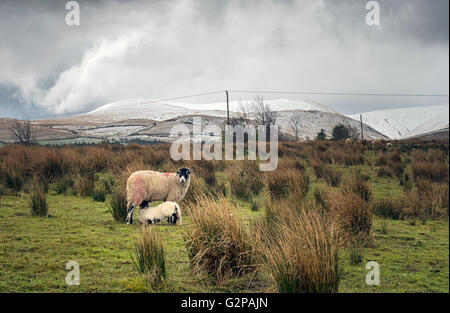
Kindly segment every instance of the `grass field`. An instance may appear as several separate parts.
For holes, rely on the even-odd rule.
[[[32,217],[28,205],[28,193],[22,190],[5,192],[0,198],[0,292],[148,292],[152,291],[135,269],[131,256],[141,227],[137,224],[129,225],[114,221],[105,202],[94,201],[91,197],[56,193],[53,183],[49,185],[48,199],[48,217]],[[449,229],[448,216],[443,218],[429,218],[423,221],[415,218],[399,219],[385,219],[375,215],[373,222],[373,244],[361,247],[363,259],[361,263],[355,264],[351,261],[349,248],[342,247],[339,251],[340,266],[343,272],[338,292],[449,292]],[[182,227],[165,225],[154,226],[162,236],[166,255],[167,281],[157,292],[277,292],[265,270],[252,275],[230,279],[219,285],[213,284],[207,276],[193,275],[183,237],[192,220],[185,214]],[[367,163],[350,167],[333,162],[332,167],[346,174],[351,169],[358,169],[367,176],[373,189],[373,199],[398,198],[403,194],[403,189],[395,179],[377,176],[374,164],[377,156],[373,151],[365,151]],[[250,201],[239,199],[229,192],[231,186],[224,171],[216,171],[217,182],[226,184],[227,198],[238,206],[240,218],[246,221],[256,220],[264,216],[263,204],[266,193],[265,188],[253,201],[259,204],[259,210],[252,210]],[[68,286],[64,280],[68,272],[64,267],[68,261],[77,261],[80,266],[80,286]],[[309,189],[305,199],[313,202],[315,189],[328,187],[325,179],[316,177],[312,168],[308,165],[306,172],[310,178]],[[380,286],[367,286],[365,276],[370,271],[365,268],[367,261],[377,261],[380,266]],[[340,190],[337,186],[331,189]]]

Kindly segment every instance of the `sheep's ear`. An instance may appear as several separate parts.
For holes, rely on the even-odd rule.
[[[176,174],[179,175],[180,173],[179,169],[178,171],[177,169]]]

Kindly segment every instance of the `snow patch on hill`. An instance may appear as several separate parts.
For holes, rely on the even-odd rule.
[[[432,132],[447,127],[449,123],[449,105],[438,105],[434,106],[411,107],[395,109],[371,111],[362,113],[364,123],[365,123],[392,139],[400,139],[417,135]],[[360,117],[359,114],[355,114],[347,116],[358,121]]]

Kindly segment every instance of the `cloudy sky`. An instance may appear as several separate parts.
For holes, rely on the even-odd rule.
[[[149,1],[78,1],[80,9],[80,26],[68,26],[65,21],[66,16],[65,1],[4,1],[0,3],[0,117],[35,118],[85,112],[109,102],[131,98],[159,99],[226,89],[244,90],[379,93],[448,94],[449,78],[449,0],[380,0],[381,26],[367,26],[366,21],[366,1],[352,0],[271,0],[225,1],[193,0],[173,1],[169,0]],[[302,98],[323,103],[343,113],[356,113],[377,109],[421,105],[448,104],[448,97],[424,97],[418,98],[274,95],[270,97]],[[224,101],[224,96],[200,97],[186,100],[193,102]],[[251,94],[232,93],[232,100],[255,96]]]

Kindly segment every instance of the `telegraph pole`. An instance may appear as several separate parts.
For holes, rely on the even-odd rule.
[[[228,90],[225,90],[226,95],[227,111],[227,125],[230,125],[229,112],[229,97]]]
[[[364,140],[363,129],[362,114],[360,114],[360,118],[361,132],[361,140]]]

